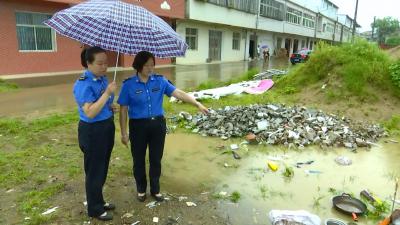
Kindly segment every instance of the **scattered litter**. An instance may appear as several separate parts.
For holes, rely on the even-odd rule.
[[[394,143],[398,143],[400,142],[392,139],[388,141]]]
[[[275,172],[276,171],[278,170],[278,165],[272,162],[268,162],[267,164],[270,169]]]
[[[146,203],[146,207],[151,208],[153,208],[157,206],[158,205],[160,204],[156,201],[153,201],[151,202],[147,204]]]
[[[308,174],[320,174],[323,172],[316,170],[305,170],[305,173]]]
[[[56,141],[56,142],[60,140],[54,138],[50,140],[55,141]]]
[[[164,200],[168,201],[172,200],[168,197],[164,197]]]
[[[120,160],[120,157],[116,157],[115,160]]]
[[[241,159],[241,157],[236,151],[232,150],[232,152],[234,159]]]
[[[257,144],[257,139],[255,138],[257,138],[255,134],[254,133],[251,133],[247,134],[245,138],[247,142],[247,143],[252,144]]]
[[[310,161],[302,162],[297,162],[295,166],[298,168],[301,168],[302,165],[309,165],[315,162],[313,161],[315,160],[308,160]]]
[[[28,217],[25,217],[24,220],[30,220],[32,218]]]
[[[180,201],[182,201],[188,199],[186,196],[179,196],[178,199]]]
[[[231,166],[227,163],[224,163],[224,167],[228,168],[229,167]]]
[[[159,218],[157,217],[153,217],[153,221],[154,223],[158,223],[159,222]]]
[[[283,158],[279,156],[273,157],[275,156],[270,156],[266,157],[270,160],[275,161],[283,161]]]
[[[87,201],[83,202],[83,205],[86,206],[87,206]]]
[[[125,213],[121,218],[123,219],[124,218],[129,218],[133,217],[133,214],[129,213]]]
[[[137,221],[131,224],[132,225],[136,225],[140,223],[140,221]]]
[[[283,210],[271,210],[269,213],[269,218],[273,225],[274,224],[284,224],[295,223],[295,222],[299,223],[303,225],[320,225],[321,223],[321,219],[316,215],[310,213],[304,210],[295,211]]]
[[[10,189],[6,191],[6,193],[10,193],[16,190],[14,190],[14,189]]]
[[[343,221],[338,219],[332,218],[328,218],[330,219],[326,219],[325,222],[326,225],[346,225],[348,224]]]
[[[231,144],[230,146],[231,150],[235,150],[239,149],[239,146],[236,144]]]
[[[205,195],[211,193],[209,192],[202,192],[201,195]]]
[[[321,88],[321,89],[325,89],[327,85],[328,84],[324,84]]]
[[[186,202],[186,205],[189,207],[195,206],[193,207],[198,206],[193,202]]]
[[[57,205],[56,207],[52,207],[54,208],[49,209],[46,211],[41,214],[43,215],[47,215],[52,213],[56,211],[57,208],[59,208]]]
[[[222,196],[226,196],[227,194],[227,192],[223,191],[219,192],[219,195]]]
[[[345,156],[339,156],[335,158],[335,162],[339,164],[340,165],[341,165],[345,166],[350,165],[352,164],[352,160]]]

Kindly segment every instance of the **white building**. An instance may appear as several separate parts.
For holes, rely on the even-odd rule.
[[[349,41],[348,31],[351,29],[348,23],[348,15],[344,20],[337,15],[338,7],[328,0],[186,0],[186,19],[177,22],[177,32],[186,39],[189,47],[185,57],[176,58],[176,64],[192,64],[219,61],[225,62],[246,60],[257,57],[261,47],[268,48],[271,55],[282,54],[290,54],[302,48],[313,48],[317,40],[323,40],[331,42]]]

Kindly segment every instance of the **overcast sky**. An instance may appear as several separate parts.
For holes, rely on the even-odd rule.
[[[373,21],[374,15],[378,18],[382,18],[386,16],[391,16],[395,18],[400,19],[400,0],[359,0],[358,7],[357,22],[363,27],[359,30],[362,31],[372,30],[370,25]],[[353,19],[354,15],[356,0],[330,0],[334,3],[339,7],[339,14],[348,14]]]

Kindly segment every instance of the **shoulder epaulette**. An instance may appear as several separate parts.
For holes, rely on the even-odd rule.
[[[82,81],[87,79],[87,76],[83,75],[79,77],[79,80]]]
[[[159,77],[165,77],[163,75],[155,74],[152,76]]]
[[[124,78],[123,83],[131,79],[133,77],[129,77],[125,79]]]

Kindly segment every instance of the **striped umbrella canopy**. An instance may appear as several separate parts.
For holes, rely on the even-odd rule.
[[[185,42],[165,21],[142,7],[126,3],[116,0],[90,0],[58,12],[50,19],[44,22],[48,26],[56,30],[56,32],[85,44],[92,46],[98,46],[107,50],[133,55],[143,50],[148,51],[161,58],[184,56],[186,50],[188,46]]]

